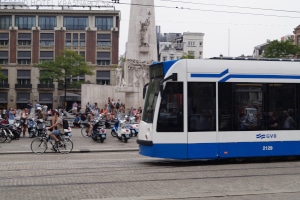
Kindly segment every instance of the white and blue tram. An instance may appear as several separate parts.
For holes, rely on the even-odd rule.
[[[137,142],[139,146],[139,153],[145,156],[174,159],[190,160],[195,159],[219,159],[276,156],[292,156],[300,155],[300,60],[279,60],[223,59],[216,58],[199,60],[195,59],[187,59],[157,63],[150,66],[149,71],[150,82],[144,86],[145,102]]]

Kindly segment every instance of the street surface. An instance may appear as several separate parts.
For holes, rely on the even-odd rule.
[[[294,160],[287,159],[272,161],[267,160],[259,161],[235,162],[213,161],[175,161],[144,157],[139,155],[135,136],[125,144],[110,135],[110,130],[107,130],[107,140],[103,143],[96,143],[90,138],[83,138],[80,133],[80,129],[73,129],[74,152],[67,154],[54,153],[50,150],[41,155],[33,154],[30,150],[31,138],[25,138],[7,143],[0,144],[0,199],[49,200],[97,199],[114,200],[125,200],[192,199],[225,200],[255,200],[259,199],[270,200],[284,199],[298,200],[300,195],[300,159]]]
[[[98,199],[104,199],[108,200],[117,199],[134,199],[138,200],[149,199],[207,199],[211,200],[220,199],[224,200],[253,199],[299,199],[300,191],[300,161],[284,161],[261,163],[230,163],[197,161],[191,162],[180,162],[142,157],[136,152],[99,152],[95,153],[47,154],[40,155],[30,154],[0,154],[0,199]]]

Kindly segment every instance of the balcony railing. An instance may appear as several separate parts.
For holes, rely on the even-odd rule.
[[[75,83],[71,84],[67,84],[66,88],[67,90],[69,89],[73,90],[71,89],[75,90],[74,89],[80,90],[81,88],[81,83]],[[59,84],[58,86],[58,90],[64,90],[65,88],[64,84]]]
[[[0,88],[2,89],[6,89],[4,88],[9,89],[9,84],[7,83],[0,83]]]
[[[32,84],[15,84],[15,88],[18,89],[31,89],[32,88]]]
[[[55,89],[55,85],[53,84],[38,84],[38,89],[44,89],[51,90],[49,89],[54,90]]]

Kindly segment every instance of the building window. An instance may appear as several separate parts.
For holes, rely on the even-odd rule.
[[[8,51],[0,51],[0,64],[8,64]]]
[[[21,85],[26,85],[30,84],[31,75],[30,77],[30,75],[31,71],[29,70],[18,70],[17,73],[17,83]]]
[[[54,46],[54,33],[41,33],[40,36],[40,46]]]
[[[84,47],[86,44],[85,37],[85,33],[80,33],[80,45],[78,45]]]
[[[110,31],[112,27],[113,29],[113,17],[96,17],[95,24],[95,25],[97,28],[97,30],[108,30]]]
[[[102,85],[110,85],[110,71],[97,71],[97,76],[96,78],[97,84]]]
[[[195,55],[195,52],[193,51],[188,51],[188,55],[193,56]]]
[[[167,61],[167,57],[165,55],[163,58],[163,61]]]
[[[54,58],[54,52],[52,51],[41,51],[40,54],[40,62],[45,61],[53,60]]]
[[[193,41],[188,41],[188,46],[195,46],[195,42]]]
[[[78,46],[78,33],[73,33],[73,46]]]
[[[53,94],[49,93],[40,93],[39,96],[39,103],[46,104],[48,104],[49,107],[49,103],[51,105],[53,101]]]
[[[31,33],[19,33],[18,36],[18,45],[20,46],[24,46],[31,45]]]
[[[4,30],[8,30],[11,25],[12,27],[12,17],[10,16],[0,16],[0,29]]]
[[[64,17],[64,28],[65,26],[67,30],[85,30],[85,29],[88,25],[88,17]]]
[[[66,33],[66,38],[65,45],[67,46],[71,46],[72,45],[72,41],[71,37],[72,37],[71,33]]]
[[[1,79],[0,80],[0,85],[7,85],[8,83],[8,70],[1,70],[0,74],[1,73],[7,78]]]
[[[72,78],[71,82],[72,80],[71,86],[72,84],[72,88],[76,88],[80,89],[81,87],[81,83],[82,85],[85,81],[84,75],[79,75],[81,76],[72,77]]]
[[[106,65],[104,66],[110,65],[110,52],[97,52],[97,65]]]
[[[86,43],[85,38],[85,33],[66,33],[66,38],[65,45],[70,47],[74,46],[73,47],[83,46],[84,47]]]
[[[46,85],[53,84],[53,79],[40,79],[40,84],[45,84]],[[45,72],[45,70],[41,70],[40,73],[40,78]]]
[[[18,64],[25,65],[31,64],[31,51],[18,51],[17,56]]]
[[[101,47],[105,46],[110,47],[111,45],[111,35],[109,34],[97,34],[97,46],[103,46]]]
[[[297,45],[300,46],[300,35],[298,35],[297,38]]]
[[[170,60],[174,60],[174,56],[170,56]]]
[[[54,30],[54,27],[56,27],[56,17],[54,16],[40,16],[39,19],[39,26],[41,30]]]
[[[9,33],[0,33],[0,46],[7,46],[9,43]]]
[[[202,47],[203,43],[201,42],[199,42],[199,46]]]
[[[36,25],[35,20],[35,16],[16,16],[15,19],[15,23],[19,30],[31,30],[33,26],[34,28]]]
[[[85,52],[84,51],[80,51],[79,54],[80,55],[85,59]]]

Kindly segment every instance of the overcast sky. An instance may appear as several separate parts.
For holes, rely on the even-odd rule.
[[[296,0],[218,0],[154,0],[155,4],[155,11],[156,25],[161,26],[161,33],[167,33],[200,32],[205,34],[204,39],[204,48],[203,53],[205,58],[213,57],[221,54],[228,56],[252,55],[254,47],[264,43],[268,40],[278,40],[283,36],[293,33],[294,29],[300,24],[300,11],[298,11],[300,6],[300,1]],[[119,0],[120,4],[115,4],[116,9],[121,11],[120,53],[122,56],[125,51],[125,47],[128,37],[128,30],[130,10],[130,0]]]

